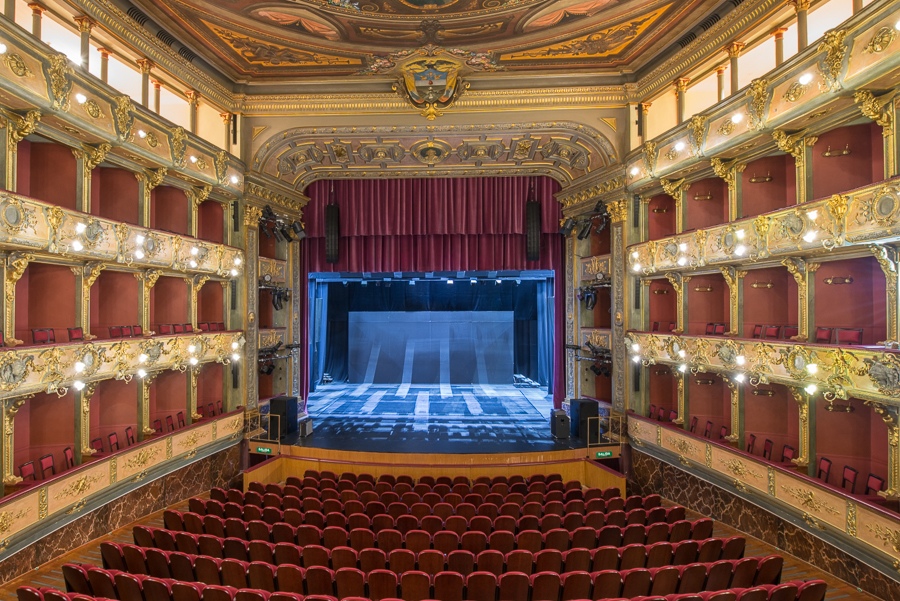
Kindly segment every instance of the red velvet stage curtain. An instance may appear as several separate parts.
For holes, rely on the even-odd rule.
[[[311,199],[303,211],[307,235],[301,250],[302,281],[308,281],[308,274],[320,272],[399,272],[525,270],[555,270],[554,406],[559,408],[565,395],[562,341],[564,337],[564,238],[558,234],[561,210],[553,194],[559,190],[558,182],[546,177],[487,178],[317,181],[305,191]],[[526,261],[525,234],[525,205],[532,180],[535,186],[535,199],[541,203],[541,255],[539,261]],[[340,258],[337,264],[325,263],[325,206],[329,201],[332,183],[336,202],[340,208]],[[305,399],[308,394],[308,363],[306,359],[301,388]],[[308,340],[308,319],[303,319],[304,338]],[[302,302],[304,316],[308,314],[308,299]]]

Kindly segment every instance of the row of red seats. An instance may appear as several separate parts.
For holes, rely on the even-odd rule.
[[[563,476],[558,473],[552,473],[547,475],[537,474],[527,477],[519,475],[480,476],[471,481],[467,476],[460,475],[452,478],[448,476],[433,476],[427,475],[419,477],[418,482],[432,485],[439,484],[453,485],[458,484],[483,483],[490,485],[501,483],[509,484],[522,483],[530,484],[538,482],[549,483],[556,481],[563,482]],[[392,485],[399,483],[416,484],[417,482],[414,478],[408,475],[400,475],[382,474],[376,479],[373,475],[366,473],[355,474],[350,472],[343,472],[339,477],[334,471],[307,469],[304,474],[303,478],[312,478],[318,480],[328,479],[336,481],[345,480],[352,482],[386,482]],[[294,484],[301,479],[294,476],[288,476],[285,484]]]
[[[432,575],[419,571],[406,571],[399,576],[391,570],[374,570],[367,574],[356,568],[342,568],[336,571],[323,567],[302,568],[291,565],[275,566],[259,562],[245,563],[234,560],[221,560],[221,571],[206,571],[205,577],[214,581],[207,583],[199,582],[191,566],[182,566],[179,581],[254,589],[269,592],[289,592],[304,595],[332,595],[338,598],[363,597],[375,601],[397,597],[410,601],[468,599],[479,601],[494,601],[498,599],[530,599],[534,601],[567,601],[577,599],[602,599],[715,591],[778,583],[783,563],[779,556],[762,557],[646,569],[638,568],[624,571],[574,572],[563,573],[542,572],[529,576],[520,572],[506,572],[499,576],[491,572],[477,571],[467,575],[446,571]],[[76,564],[64,564],[62,569],[67,586],[71,591],[119,600],[117,576],[126,572]]]
[[[558,492],[566,492],[583,489],[579,481],[542,483],[538,482],[527,485],[521,482],[513,484],[500,483],[489,485],[484,483],[447,485],[442,483],[433,485],[398,483],[393,485],[386,482],[373,483],[367,482],[359,482],[355,483],[345,480],[336,481],[328,479],[324,480],[316,480],[312,478],[304,478],[298,486],[294,484],[286,484],[285,488],[308,488],[321,491],[327,490],[364,492],[374,492],[380,495],[390,491],[399,494],[414,492],[423,495],[432,492],[443,495],[453,492],[464,496],[470,493],[485,495],[492,493],[505,495],[512,492],[520,494]],[[270,492],[278,494],[279,484],[269,484],[264,486],[259,482],[253,482],[247,490],[263,494]]]
[[[488,548],[509,552],[518,548],[525,548],[534,552],[544,549],[555,549],[561,552],[574,548],[594,548],[604,546],[624,546],[630,544],[650,544],[663,541],[678,542],[690,539],[703,540],[712,537],[713,522],[709,518],[691,522],[684,520],[671,524],[662,523],[646,526],[635,524],[624,528],[608,526],[598,530],[583,527],[571,534],[561,529],[553,530],[544,535],[537,531],[526,531],[515,535],[507,531],[495,531],[489,536],[479,531],[469,531],[461,536],[451,531],[441,531],[432,536],[424,531],[412,531],[404,535],[396,530],[382,530],[378,534],[368,529],[347,530],[335,527],[327,527],[323,530],[310,526],[293,527],[287,524],[276,524],[273,528],[262,522],[247,523],[231,519],[232,530],[228,533],[221,531],[211,532],[207,529],[192,534],[209,534],[222,538],[234,537],[243,540],[258,540],[274,543],[289,543],[303,546],[320,545],[330,549],[347,546],[357,550],[376,547],[386,551],[414,545],[416,550],[435,548],[445,553],[460,549],[478,553]],[[139,526],[134,529],[136,545],[166,548],[152,542],[160,530]],[[168,537],[174,540],[173,531],[166,530]],[[211,515],[205,520],[216,520]]]
[[[225,517],[193,511],[182,513],[173,510],[165,515],[165,519],[170,519],[175,530],[186,529],[198,533],[202,522],[207,516],[219,521],[234,519],[245,521],[262,521],[270,525],[282,522],[295,526],[314,525],[318,527],[367,528],[377,532],[384,529],[397,529],[405,533],[410,530],[421,529],[434,533],[441,530],[450,530],[462,534],[469,530],[479,530],[488,534],[496,529],[517,532],[528,530],[539,530],[545,533],[558,527],[571,532],[585,526],[598,529],[608,525],[625,526],[631,524],[673,523],[686,517],[686,509],[680,506],[655,508],[650,510],[636,509],[629,511],[591,512],[586,514],[576,511],[563,514],[552,513],[539,518],[535,516],[499,515],[494,511],[468,518],[458,515],[444,517],[421,511],[414,513],[400,513],[395,516],[384,513],[374,515],[371,519],[367,514],[357,511],[331,511],[326,514],[316,511],[303,512],[293,509],[283,511],[270,507],[261,510],[255,506],[245,506],[241,512],[239,506],[233,505]]]
[[[427,550],[415,553],[407,549],[397,549],[387,553],[379,549],[365,549],[359,552],[349,547],[338,547],[332,550],[316,545],[304,547],[282,543],[276,545],[259,541],[248,542],[234,539],[212,539],[179,541],[179,552],[106,542],[100,544],[104,567],[168,578],[166,570],[153,568],[172,560],[161,561],[160,557],[183,556],[189,558],[198,571],[204,558],[217,561],[228,559],[246,562],[261,562],[274,565],[293,565],[305,567],[327,567],[335,570],[346,567],[358,568],[367,573],[377,569],[389,569],[399,574],[405,571],[418,570],[431,574],[448,570],[467,575],[474,571],[488,571],[499,575],[510,570],[530,574],[545,571],[557,572],[619,570],[685,565],[692,563],[709,563],[724,559],[742,559],[745,543],[744,537],[732,537],[726,540],[713,538],[702,541],[664,542],[647,545],[634,544],[623,547],[601,547],[597,549],[573,549],[565,552],[549,549],[535,553],[521,549],[504,554],[496,550],[485,550],[476,555],[460,549],[447,554],[437,550]]]
[[[278,503],[283,505],[286,499],[315,500],[323,502],[330,500],[338,500],[345,503],[354,500],[365,504],[378,501],[386,505],[401,501],[409,505],[422,502],[433,506],[440,503],[448,503],[455,507],[464,502],[477,506],[485,502],[497,504],[512,503],[522,506],[527,503],[567,502],[577,500],[588,502],[596,500],[608,504],[622,502],[638,507],[645,506],[644,497],[633,496],[623,500],[621,496],[610,495],[608,499],[604,497],[605,491],[598,488],[578,489],[566,491],[530,492],[526,493],[510,492],[502,494],[498,492],[468,492],[463,494],[455,492],[433,491],[422,494],[412,491],[397,492],[388,490],[384,492],[328,489],[320,490],[309,487],[299,488],[286,485],[280,494],[273,492],[261,493],[249,490],[245,493],[236,489],[226,490],[214,488],[210,495],[211,499],[221,503],[230,502],[240,505],[251,504],[261,506]]]
[[[388,504],[375,500],[367,501],[330,499],[323,502],[309,498],[301,500],[296,497],[279,497],[268,494],[263,497],[262,503],[240,503],[205,500],[194,497],[189,500],[189,510],[200,515],[216,515],[220,517],[238,517],[251,508],[258,510],[270,508],[280,511],[295,511],[327,513],[342,513],[348,517],[353,514],[366,514],[370,519],[383,513],[396,518],[402,515],[413,515],[419,518],[429,515],[435,515],[445,519],[457,514],[469,520],[479,514],[493,519],[500,515],[508,515],[517,519],[523,516],[545,517],[549,515],[563,516],[569,513],[578,513],[583,515],[594,512],[607,513],[615,511],[630,511],[636,509],[652,510],[661,507],[661,499],[656,495],[627,502],[620,497],[607,502],[602,499],[593,499],[589,501],[571,500],[565,503],[560,501],[530,502],[523,504],[491,500],[482,502],[477,505],[467,502],[452,504],[448,502],[427,503],[395,501]]]

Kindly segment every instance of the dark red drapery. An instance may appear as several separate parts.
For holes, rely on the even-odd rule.
[[[561,346],[564,314],[563,239],[558,232],[561,209],[553,195],[559,188],[557,182],[546,177],[484,178],[322,181],[313,183],[306,191],[311,200],[303,211],[307,235],[301,251],[302,281],[307,281],[309,272],[400,272],[523,270],[555,270],[555,323],[554,404],[559,407],[564,394]],[[526,261],[525,234],[525,205],[532,180],[535,186],[535,199],[541,203],[541,255],[539,261]],[[331,197],[332,184],[336,203],[340,208],[339,263],[325,263],[325,207]],[[301,387],[305,395],[309,391],[306,381]]]

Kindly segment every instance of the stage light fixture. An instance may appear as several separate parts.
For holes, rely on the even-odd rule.
[[[474,284],[473,285],[477,283],[477,279],[475,278],[471,278],[470,280],[470,284]]]
[[[592,224],[592,220],[589,219],[583,222],[580,226],[577,235],[577,240],[584,240],[590,236]]]
[[[586,294],[585,301],[585,305],[588,310],[593,310],[596,304],[597,300],[597,296],[596,291],[592,290]]]
[[[270,233],[269,228],[265,225],[263,221],[261,219],[261,223],[262,227],[260,228],[267,238],[272,238],[272,234]]]
[[[298,221],[294,221],[291,226],[292,229],[298,240],[302,240],[306,237],[306,233],[304,228],[302,224]]]
[[[602,376],[602,371],[598,364],[594,364],[589,367],[589,370],[595,374],[597,376]]]
[[[285,242],[285,238],[283,234],[277,224],[272,226],[272,231],[277,241],[281,242]]]
[[[497,280],[496,278],[495,284],[499,284],[498,285],[502,283],[502,280],[498,278]]]
[[[292,230],[287,226],[285,226],[281,228],[281,230],[282,234],[289,243],[294,241],[291,234]]]
[[[566,236],[570,235],[575,226],[575,221],[571,218],[567,218],[564,222],[559,231],[560,235]]]
[[[455,282],[451,279],[448,279],[447,282],[448,285],[451,285]]]

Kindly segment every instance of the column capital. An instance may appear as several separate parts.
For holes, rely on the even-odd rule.
[[[96,22],[90,18],[82,15],[74,17],[73,19],[78,25],[80,32],[85,33],[90,33],[94,25],[96,25]]]
[[[34,15],[41,16],[47,9],[43,5],[36,3],[29,3],[27,6],[32,9]]]
[[[151,84],[152,84],[154,88],[158,89],[162,87],[163,83],[157,80],[151,80]]]
[[[746,44],[739,42],[733,42],[727,46],[726,46],[725,50],[730,58],[738,58],[743,50]]]
[[[794,8],[796,12],[808,11],[810,7],[811,0],[789,0],[789,2]]]
[[[152,61],[146,58],[137,60],[138,67],[140,67],[141,73],[145,75],[149,75],[150,71],[156,65]]]
[[[99,48],[98,47],[98,51],[101,55],[101,57],[107,58],[111,55],[114,55],[114,51],[110,49],[103,47]]]
[[[230,114],[232,113],[220,113],[219,115],[225,125],[230,124],[232,115]]]
[[[783,39],[784,33],[785,33],[789,30],[786,28],[777,28],[771,34],[776,40]]]
[[[649,114],[649,110],[652,104],[653,103],[647,102],[640,103],[642,113],[645,115]]]
[[[717,66],[716,71],[717,75],[721,75],[725,73],[727,70],[727,65],[722,65],[718,67]]]
[[[194,90],[186,90],[185,93],[189,103],[192,107],[196,107],[199,103],[200,97],[200,93]]]
[[[689,85],[690,79],[683,77],[675,80],[673,83],[676,89],[676,91],[681,93],[686,92],[688,83]]]

